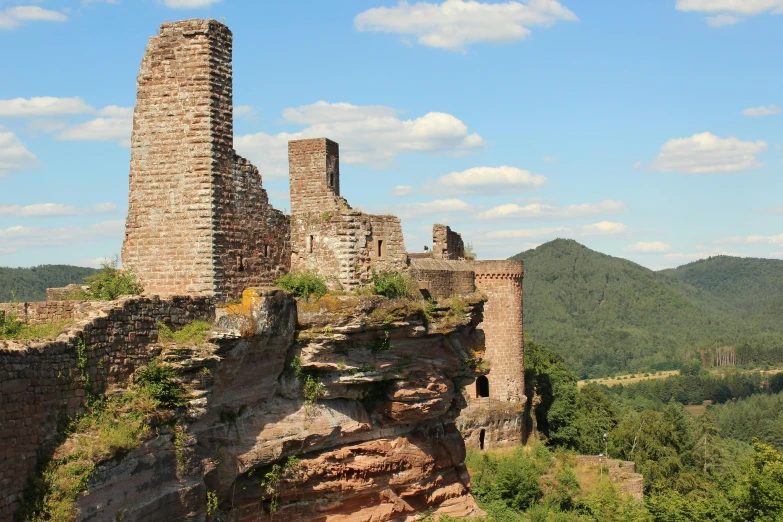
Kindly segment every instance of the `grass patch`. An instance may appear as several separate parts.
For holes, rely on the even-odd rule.
[[[39,471],[29,484],[24,496],[25,502],[20,511],[20,519],[31,522],[55,521],[60,522],[73,522],[76,518],[75,501],[85,492],[96,467],[103,462],[120,458],[139,446],[153,434],[150,425],[151,419],[162,418],[167,410],[181,403],[182,390],[174,391],[178,386],[173,379],[173,370],[154,362],[139,370],[136,380],[125,393],[118,397],[105,397],[90,404],[88,413],[70,420],[63,429],[62,436],[65,442],[59,446],[52,457],[40,465]]]
[[[325,279],[314,272],[307,271],[305,272],[290,272],[277,279],[275,285],[293,294],[298,297],[302,297],[308,299],[312,296],[319,300],[328,290]]]
[[[145,288],[140,284],[136,275],[132,269],[122,269],[118,268],[119,261],[116,255],[110,261],[102,263],[102,270],[95,274],[85,278],[85,284],[89,287],[84,291],[80,292],[75,296],[79,299],[90,300],[104,300],[109,301],[114,300],[123,295],[140,295]]]
[[[0,340],[22,340],[45,339],[52,339],[56,338],[58,334],[68,323],[68,321],[60,321],[38,325],[29,325],[17,320],[13,315],[10,315],[0,322]]]
[[[398,271],[383,271],[377,274],[373,269],[371,284],[371,289],[374,294],[383,296],[392,299],[414,296],[415,283],[409,278]]]
[[[159,342],[165,342],[181,344],[197,345],[205,342],[207,333],[211,330],[212,326],[208,323],[203,321],[193,321],[177,331],[173,331],[169,327],[162,323],[157,323],[158,331],[158,338]]]

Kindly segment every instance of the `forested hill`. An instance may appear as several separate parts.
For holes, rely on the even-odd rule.
[[[741,299],[726,299],[719,293],[707,292],[721,285],[696,287],[665,272],[655,272],[625,259],[608,256],[591,250],[572,240],[558,239],[512,257],[525,261],[524,298],[524,316],[526,335],[561,354],[580,377],[594,377],[620,372],[668,369],[689,358],[723,345],[736,346],[739,362],[783,362],[783,322],[759,316],[750,319]],[[776,292],[778,287],[768,289],[769,293]],[[752,276],[752,268],[748,268],[748,277]]]
[[[0,267],[0,302],[8,302],[13,298],[18,301],[42,301],[46,299],[46,288],[62,287],[74,283],[82,283],[85,277],[98,271],[94,269],[67,265],[41,265],[30,268],[18,268]]]
[[[783,321],[783,260],[721,256],[717,256],[698,261],[672,269],[662,271],[662,273],[706,291],[739,309],[749,316],[766,316],[770,319],[775,318]]]

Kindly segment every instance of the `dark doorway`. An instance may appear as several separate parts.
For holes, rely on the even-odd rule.
[[[484,449],[485,437],[485,430],[481,428],[479,436],[480,449],[482,450]]]
[[[476,379],[476,397],[489,397],[489,384],[488,380],[486,376],[481,376]]]

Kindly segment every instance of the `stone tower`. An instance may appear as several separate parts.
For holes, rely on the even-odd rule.
[[[195,294],[232,298],[248,286],[272,283],[275,277],[288,269],[290,258],[288,218],[270,206],[257,169],[233,150],[232,63],[232,34],[226,26],[214,20],[196,20],[162,23],[159,34],[149,40],[137,80],[137,97],[132,134],[128,216],[122,254],[123,266],[134,268],[148,295]]]
[[[288,145],[290,185],[290,202],[292,215],[300,215],[312,212],[325,212],[337,210],[342,200],[340,196],[339,147],[336,142],[325,138],[310,139],[290,141]]]
[[[490,363],[490,373],[486,376],[487,381],[477,380],[477,396],[488,396],[493,399],[510,402],[524,402],[524,350],[522,296],[522,287],[524,272],[522,261],[503,260],[493,261],[474,261],[476,287],[487,295],[488,300],[485,304],[483,322],[478,326],[485,332],[485,359]],[[488,385],[488,389],[479,389]]]

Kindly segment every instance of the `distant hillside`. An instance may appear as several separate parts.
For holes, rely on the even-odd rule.
[[[684,265],[674,269],[663,270],[662,273],[706,291],[725,302],[739,309],[750,317],[763,316],[760,318],[783,320],[783,260],[721,256],[717,256]]]
[[[43,301],[46,297],[46,288],[60,287],[75,283],[82,283],[85,277],[98,271],[96,269],[66,265],[42,265],[30,268],[18,268],[0,267],[0,302],[7,302],[11,300],[13,291],[15,293],[14,298],[18,301]]]
[[[695,355],[700,351],[724,345],[737,346],[746,359],[769,360],[772,356],[783,361],[783,325],[778,321],[748,320],[738,301],[730,301],[662,272],[655,272],[629,261],[595,252],[572,240],[558,239],[512,257],[524,260],[526,268],[524,284],[524,317],[526,333],[533,339],[559,352],[580,377],[594,377],[620,372],[671,368],[673,363]]]

